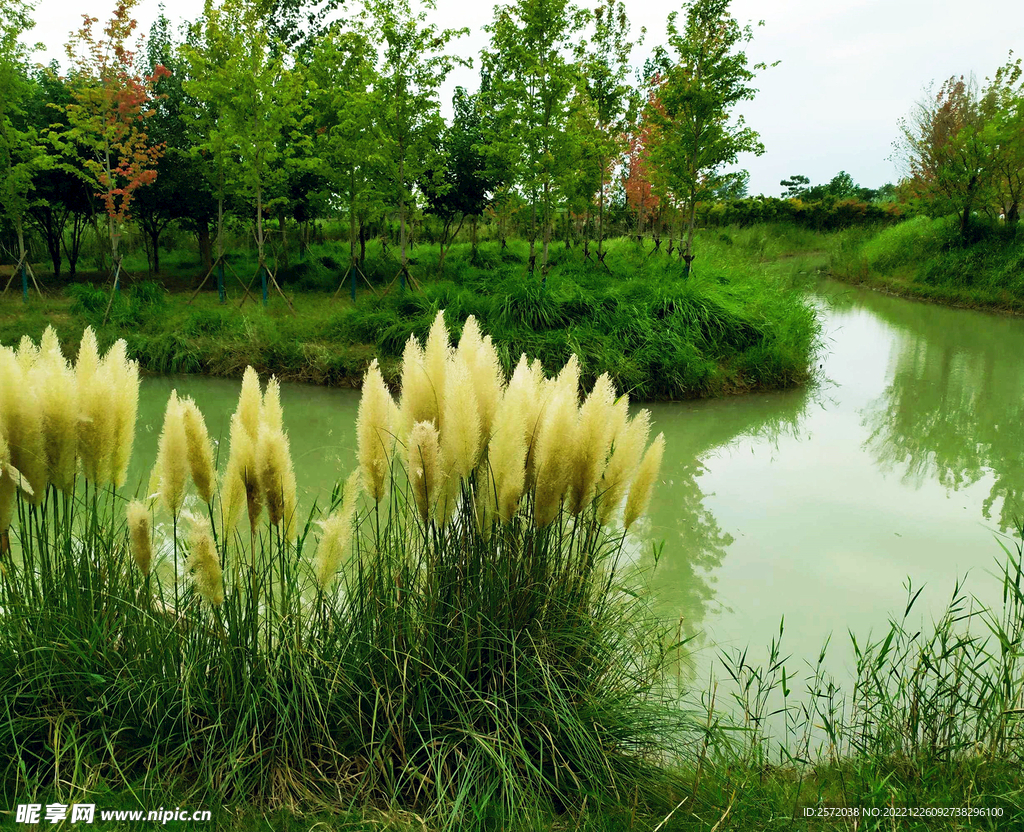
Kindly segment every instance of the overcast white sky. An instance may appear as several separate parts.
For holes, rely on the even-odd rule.
[[[734,0],[730,10],[742,22],[764,20],[747,50],[752,63],[782,61],[759,76],[757,99],[742,106],[749,125],[760,132],[767,151],[764,156],[740,159],[751,174],[750,193],[780,194],[779,180],[796,173],[808,175],[813,183],[827,181],[840,170],[847,170],[859,184],[874,187],[899,176],[890,158],[899,118],[907,114],[930,82],[973,71],[981,80],[1005,61],[1010,50],[1024,55],[1024,2],[1015,0]],[[85,13],[106,20],[114,6],[113,0],[38,0],[35,16],[37,24],[26,40],[41,41],[47,49],[37,59],[63,58],[62,45]],[[481,27],[491,19],[493,4],[487,0],[438,0],[433,19],[442,26],[471,28],[471,35],[458,42],[458,52],[474,57],[487,40]],[[663,43],[666,16],[683,4],[666,0],[626,0],[635,33],[644,25],[648,36],[635,58],[640,65],[656,43]],[[201,13],[203,0],[173,0],[167,4],[168,15],[175,20],[193,19]],[[456,84],[476,88],[476,68],[453,72],[443,94],[448,101]],[[158,12],[158,0],[142,0],[137,11],[141,31],[147,31]]]

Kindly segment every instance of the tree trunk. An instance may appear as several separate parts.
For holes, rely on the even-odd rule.
[[[542,262],[541,266],[542,278],[545,282],[548,271],[549,248],[551,233],[550,198],[550,182],[546,180],[544,184],[544,207],[542,219]]]
[[[689,211],[689,215],[687,223],[687,233],[685,243],[685,247],[682,256],[685,264],[684,269],[684,277],[689,277],[692,262],[695,258],[692,252],[692,246],[695,229],[696,200],[691,196]]]
[[[599,262],[603,262],[603,232],[604,186],[605,163],[603,155],[600,161],[601,169],[601,177],[599,195],[598,239],[598,244],[597,249]],[[589,210],[588,212],[588,223],[589,221]]]
[[[196,233],[199,251],[204,274],[209,273],[212,268],[212,248],[209,225],[205,220],[198,225]]]
[[[278,219],[281,236],[281,266],[287,269],[289,262],[287,228],[286,213],[283,207],[279,210]]]

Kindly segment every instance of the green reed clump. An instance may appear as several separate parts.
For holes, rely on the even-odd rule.
[[[403,358],[401,399],[392,398],[375,364],[366,376],[359,417],[359,466],[328,504],[300,524],[293,470],[276,379],[262,389],[255,371],[247,370],[231,428],[227,464],[218,478],[203,417],[193,402],[170,395],[153,473],[146,491],[128,504],[118,491],[124,478],[91,479],[92,435],[107,435],[102,409],[87,411],[70,491],[63,492],[28,474],[0,577],[0,685],[9,729],[0,735],[0,771],[8,797],[89,787],[92,783],[188,782],[204,796],[271,806],[306,800],[328,805],[378,803],[425,813],[447,828],[474,828],[501,819],[610,805],[639,807],[662,798],[672,778],[665,771],[684,753],[687,722],[665,677],[677,649],[618,566],[625,533],[613,521],[620,509],[627,527],[644,512],[658,474],[664,438],[648,444],[649,414],[633,414],[605,376],[581,402],[579,365],[574,358],[552,379],[524,356],[507,379],[492,341],[467,319],[456,349],[439,313],[424,344],[410,338]],[[14,399],[0,386],[0,435],[11,442],[3,482],[28,467],[17,422],[5,417]],[[76,370],[83,379],[101,377],[105,361],[84,344]],[[32,370],[30,343],[0,366]]]
[[[732,708],[713,701],[710,688],[703,703],[710,723],[727,729],[708,744],[706,787],[723,801],[729,790],[740,793],[738,812],[783,814],[801,818],[804,806],[854,807],[883,810],[887,807],[974,806],[1000,810],[1000,816],[978,822],[985,828],[1017,828],[1024,820],[1021,767],[1024,762],[1024,530],[1013,550],[1002,543],[1005,558],[997,564],[1002,603],[989,607],[967,594],[963,583],[958,582],[943,613],[929,626],[921,626],[919,610],[921,591],[907,584],[907,604],[882,633],[865,639],[850,632],[853,684],[844,687],[830,670],[828,660],[836,646],[828,639],[817,656],[797,670],[783,648],[784,626],[771,642],[764,661],[756,661],[747,650],[723,652],[722,662],[728,677],[718,693],[729,697]],[[860,817],[857,829],[889,829],[893,818]],[[966,828],[973,819],[951,818],[949,828]],[[943,822],[931,816],[922,823],[929,829]]]

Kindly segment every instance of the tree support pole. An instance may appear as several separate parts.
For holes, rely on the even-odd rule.
[[[119,256],[115,264],[114,276],[113,283],[103,321],[103,325],[105,325],[108,319],[114,296],[118,291],[120,271],[121,267],[121,257]]]

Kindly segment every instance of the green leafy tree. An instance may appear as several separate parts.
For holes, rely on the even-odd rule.
[[[26,103],[32,93],[27,71],[28,50],[20,42],[19,37],[33,26],[30,4],[19,0],[0,0],[0,216],[9,220],[14,227],[17,235],[19,265],[23,270],[27,269],[24,227],[25,218],[31,203],[30,194],[35,174],[48,162],[37,131],[26,117]]]
[[[1012,60],[1012,52],[1006,64],[998,69],[988,88],[994,104],[992,116],[985,128],[984,140],[994,151],[993,166],[995,197],[998,210],[1009,224],[1019,222],[1021,204],[1024,199],[1024,77],[1021,58]]]
[[[253,204],[259,275],[264,282],[264,302],[268,277],[280,293],[280,288],[266,264],[265,214],[284,201],[291,161],[308,140],[307,85],[300,68],[273,41],[261,19],[259,6],[249,0],[226,0],[219,7],[208,2],[195,36],[185,51],[191,74],[184,90],[197,99],[202,116],[209,126],[209,137],[205,145],[215,155],[218,179],[219,223],[222,227],[223,198],[228,189]]]
[[[457,236],[467,218],[471,219],[473,227],[488,205],[490,193],[494,185],[488,174],[488,165],[483,149],[483,119],[480,96],[468,94],[464,88],[457,86],[453,99],[453,117],[451,125],[445,130],[439,150],[440,172],[428,171],[421,186],[427,201],[429,211],[440,219],[442,226],[439,267],[443,270],[447,247]],[[475,258],[477,241],[475,232],[472,236],[472,251]]]
[[[32,227],[43,240],[50,258],[54,276],[61,277],[63,256],[67,256],[70,279],[75,278],[85,232],[92,224],[99,209],[95,191],[65,162],[59,149],[49,140],[42,143],[48,159],[33,176],[27,217]],[[72,100],[70,86],[59,75],[57,62],[53,62],[47,67],[41,67],[33,74],[31,92],[26,102],[26,118],[40,137],[48,137],[51,130],[67,130],[66,107]],[[88,152],[82,147],[80,154]]]
[[[323,168],[333,191],[345,209],[349,225],[350,270],[357,269],[357,229],[363,226],[382,198],[379,189],[382,178],[380,172],[383,162],[379,153],[380,142],[375,118],[376,56],[369,34],[359,20],[349,27],[333,26],[316,40],[305,57],[307,75],[311,80],[314,141],[317,147],[315,155],[324,161]]]
[[[783,198],[802,198],[810,187],[810,180],[807,176],[801,175],[794,175],[786,179],[781,180],[779,184],[785,189],[782,194]]]
[[[587,146],[593,150],[586,155],[595,157],[599,181],[597,190],[598,202],[598,261],[604,263],[603,250],[605,207],[613,167],[625,150],[625,137],[638,105],[638,93],[628,82],[631,52],[642,40],[646,30],[642,29],[638,39],[630,39],[631,28],[623,0],[607,0],[593,10],[592,32],[581,48],[580,60],[586,93],[592,104],[594,133]]]
[[[548,267],[548,255],[557,183],[572,159],[567,151],[572,139],[567,139],[571,95],[578,78],[578,68],[571,59],[572,38],[583,28],[587,15],[568,0],[518,0],[514,4],[495,7],[495,20],[485,28],[491,34],[490,46],[483,54],[483,65],[491,79],[487,105],[493,110],[487,143],[491,153],[512,171],[511,183],[528,197],[531,205],[530,232],[530,271],[535,268],[538,227],[542,237],[541,272],[546,277]]]
[[[189,120],[190,101],[184,89],[187,78],[187,70],[167,17],[161,13],[151,29],[145,46],[150,74],[159,66],[165,66],[171,74],[159,77],[154,86],[157,97],[153,106],[154,114],[146,121],[150,136],[164,147],[164,152],[157,164],[157,177],[151,186],[141,190],[136,200],[136,218],[145,235],[152,273],[157,275],[160,270],[159,254],[161,233],[173,222],[196,235],[204,266],[208,270],[211,266],[209,228],[216,215],[217,205],[204,172],[204,164],[194,145],[197,135]]]
[[[733,111],[740,102],[753,99],[756,89],[750,85],[763,63],[750,67],[742,45],[753,39],[752,27],[740,25],[728,10],[730,0],[695,0],[685,6],[685,22],[681,29],[677,24],[678,14],[672,13],[668,20],[668,50],[659,50],[654,61],[663,69],[655,79],[656,96],[652,104],[652,120],[658,130],[652,153],[668,194],[683,218],[685,237],[681,251],[688,272],[694,257],[692,247],[697,203],[710,197],[722,174],[722,168],[735,163],[739,153],[750,152],[760,155],[765,151],[757,133],[746,126],[741,115],[733,121]]]
[[[447,75],[456,64],[467,62],[446,53],[449,43],[469,30],[441,29],[426,23],[426,12],[414,13],[408,0],[367,0],[364,13],[367,29],[379,47],[377,78],[374,103],[380,140],[380,154],[386,174],[393,184],[392,197],[398,208],[400,228],[400,273],[403,283],[409,277],[407,249],[410,205],[414,200],[413,187],[429,169],[441,174],[436,151],[444,125],[440,114],[438,92]]]

